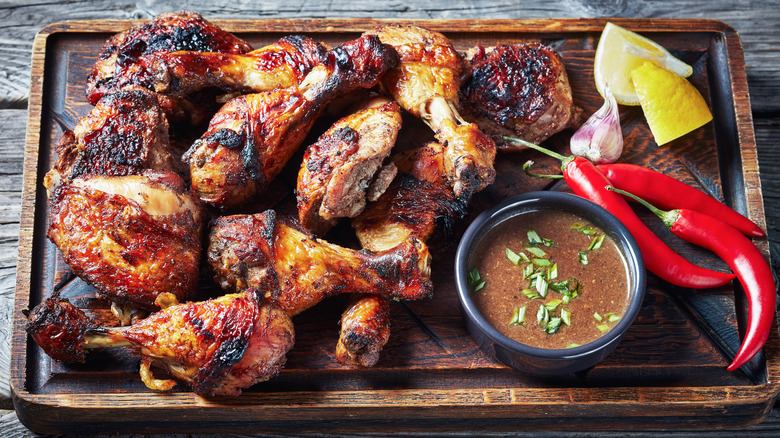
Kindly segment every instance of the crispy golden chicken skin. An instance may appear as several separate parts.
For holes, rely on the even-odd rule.
[[[51,199],[50,225],[47,235],[59,248],[65,261],[74,273],[95,287],[99,296],[118,303],[149,310],[157,309],[156,300],[161,293],[171,293],[181,300],[191,299],[197,288],[203,221],[203,208],[199,201],[188,192],[183,180],[176,174],[147,171],[139,175],[117,176],[87,175],[58,186]]]
[[[313,306],[327,297],[342,293],[362,293],[379,294],[393,299],[410,300],[430,298],[431,289],[428,247],[416,239],[409,239],[392,250],[375,253],[344,248],[313,237],[277,219],[276,213],[270,210],[260,214],[224,216],[215,221],[209,234],[208,261],[218,283],[226,290],[244,290],[271,279],[279,284],[279,295],[268,297],[291,315],[295,315]]]
[[[99,327],[80,310],[67,301],[54,298],[47,299],[29,313],[27,330],[37,344],[53,359],[68,362],[84,362],[87,350],[112,347],[138,346],[141,358],[141,378],[150,389],[169,390],[176,384],[175,380],[154,378],[150,365],[155,364],[167,370],[173,377],[188,384],[195,393],[203,395],[224,395],[237,396],[244,389],[275,376],[285,363],[287,353],[294,344],[294,329],[290,317],[275,305],[262,301],[263,291],[249,290],[206,301],[176,304],[154,313],[130,326],[120,327]]]

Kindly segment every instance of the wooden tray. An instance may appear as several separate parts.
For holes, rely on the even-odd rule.
[[[730,287],[702,292],[675,288],[651,275],[643,310],[622,344],[606,361],[582,374],[555,378],[534,378],[513,371],[484,356],[465,330],[452,281],[452,257],[458,236],[433,243],[435,296],[430,302],[393,303],[392,337],[375,368],[351,369],[337,365],[333,354],[344,298],[332,298],[295,318],[297,340],[286,367],[277,378],[251,388],[238,398],[201,398],[179,386],[170,393],[154,393],[139,382],[137,360],[123,349],[92,354],[86,365],[68,366],[50,361],[24,333],[23,309],[31,308],[58,287],[78,305],[98,312],[105,305],[91,298],[91,291],[70,280],[56,248],[46,239],[47,203],[41,180],[53,161],[53,145],[63,130],[91,109],[84,100],[84,79],[107,37],[139,22],[106,20],[59,23],[45,27],[35,39],[27,137],[11,374],[15,407],[20,420],[33,431],[45,433],[257,432],[386,432],[513,431],[536,428],[569,430],[744,426],[762,421],[772,407],[780,385],[780,356],[776,323],[763,354],[752,362],[748,372],[727,373],[728,351],[739,346],[738,330],[746,309],[742,293]],[[722,22],[703,20],[615,20],[619,24],[652,37],[695,68],[691,80],[710,102],[715,121],[664,148],[655,147],[639,107],[620,107],[627,147],[621,160],[647,165],[711,191],[764,227],[765,220],[741,42],[735,30]],[[603,103],[593,86],[592,60],[605,19],[563,20],[441,20],[413,22],[446,34],[460,51],[476,44],[541,40],[556,47],[565,60],[576,102],[589,115]],[[259,47],[290,33],[303,33],[332,45],[347,41],[384,20],[212,20]],[[535,189],[568,190],[564,185],[526,178],[518,169],[527,158],[555,170],[556,163],[531,152],[501,154],[496,164],[499,175],[495,184],[472,200],[471,216],[512,194]],[[726,269],[714,256],[666,235],[665,239],[677,250],[701,265]],[[548,146],[565,152],[570,131],[547,140]],[[415,121],[405,120],[414,140],[431,135]],[[282,176],[278,183],[290,191],[290,175]],[[659,222],[645,216],[657,232],[664,233]],[[759,240],[758,245],[768,257],[767,240]]]

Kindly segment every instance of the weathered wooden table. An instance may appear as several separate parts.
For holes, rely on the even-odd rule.
[[[774,272],[779,272],[780,228],[780,175],[776,170],[780,164],[780,155],[775,148],[780,131],[780,105],[777,98],[780,94],[780,10],[774,1],[688,1],[684,0],[632,2],[624,0],[555,0],[515,2],[453,0],[446,4],[417,0],[408,4],[341,1],[316,3],[297,1],[238,2],[197,0],[186,3],[186,7],[208,18],[262,18],[345,17],[414,19],[421,18],[551,18],[586,17],[704,18],[722,20],[736,28],[742,38],[760,166],[769,241]],[[10,343],[16,267],[22,178],[22,162],[30,78],[30,54],[35,33],[44,25],[63,20],[149,18],[159,13],[181,8],[181,2],[76,1],[59,4],[30,4],[24,1],[0,1],[1,21],[0,50],[3,60],[0,70],[0,217],[0,436],[34,436],[18,420],[13,410],[9,382]],[[742,432],[755,436],[777,436],[780,432],[780,412],[776,408],[762,424],[741,430],[708,431],[708,436],[728,436]],[[699,431],[664,431],[675,436],[685,436]],[[627,432],[603,432],[598,436],[625,436]],[[554,435],[584,436],[580,433],[565,432]],[[340,434],[338,430],[322,430],[322,433]],[[377,430],[375,434],[384,435],[393,431]],[[641,437],[645,432],[628,432]],[[476,431],[464,431],[462,435],[470,435]]]

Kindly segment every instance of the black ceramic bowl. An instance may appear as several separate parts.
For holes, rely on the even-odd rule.
[[[616,217],[600,206],[588,200],[571,194],[556,192],[532,192],[510,198],[479,215],[467,229],[459,244],[455,260],[456,287],[469,332],[484,351],[506,365],[530,374],[541,375],[559,375],[577,372],[592,367],[613,351],[633,322],[641,307],[645,293],[646,275],[643,260],[637,244],[627,229]],[[528,346],[513,340],[501,333],[487,322],[473,302],[467,280],[467,273],[474,265],[473,254],[488,231],[507,220],[526,213],[541,210],[548,210],[569,212],[588,220],[603,230],[618,245],[628,265],[629,281],[629,300],[628,309],[616,326],[596,340],[587,344],[567,349],[546,349]]]

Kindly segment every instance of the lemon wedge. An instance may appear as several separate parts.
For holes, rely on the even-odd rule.
[[[609,85],[610,90],[619,104],[628,105],[640,105],[639,99],[630,77],[630,73],[645,62],[648,61],[673,72],[682,77],[689,77],[692,73],[692,67],[671,55],[667,50],[653,41],[640,35],[608,22],[605,26],[598,44],[594,61],[594,74],[597,89],[603,98],[605,85]]]
[[[645,62],[631,72],[630,76],[632,80],[641,106],[652,133],[658,145],[662,145],[682,136],[702,126],[712,120],[713,116],[704,98],[694,86],[689,81],[673,72],[659,67],[651,62]]]

